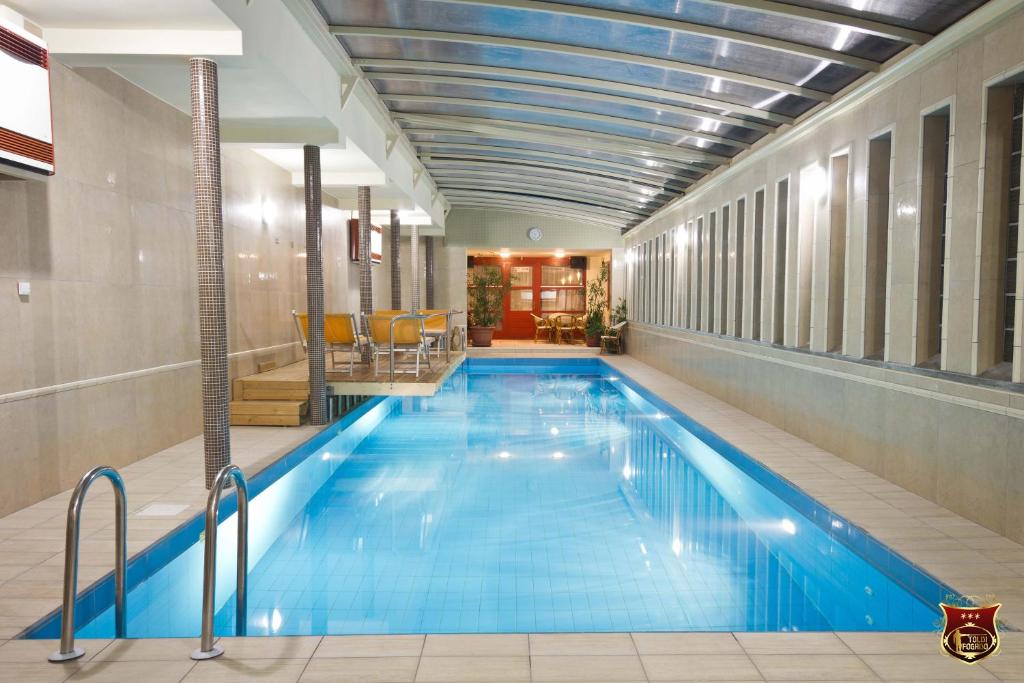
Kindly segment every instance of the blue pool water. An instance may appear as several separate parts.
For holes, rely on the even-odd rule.
[[[248,633],[254,635],[455,632],[637,631],[931,630],[946,588],[696,424],[597,361],[561,364],[471,360],[432,398],[382,398],[288,458],[257,481],[252,505]],[[128,630],[131,637],[196,636],[199,631],[202,553],[196,520],[131,567]],[[233,515],[221,523],[217,634],[233,633]],[[80,637],[112,636],[109,587],[100,588],[82,600]],[[51,618],[29,636],[53,636],[58,620]]]

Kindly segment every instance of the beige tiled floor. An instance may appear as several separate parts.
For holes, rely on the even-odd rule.
[[[221,639],[227,653],[218,660],[196,663],[187,658],[195,639],[82,641],[88,655],[78,662],[59,665],[45,663],[45,655],[57,647],[53,641],[5,641],[59,604],[63,523],[68,491],[0,520],[0,681],[272,681],[276,682],[551,681],[798,681],[892,680],[929,682],[991,680],[1024,682],[1024,632],[1004,632],[1002,653],[972,667],[940,655],[937,633],[717,633],[364,636]],[[609,362],[711,429],[958,589],[973,594],[995,593],[1004,604],[1003,617],[1024,626],[1024,548],[628,357],[607,357]],[[200,439],[193,439],[123,469],[133,513],[152,501],[184,503],[189,508],[172,518],[133,517],[129,522],[130,552],[137,552],[201,509],[204,501]],[[314,433],[312,428],[234,428],[232,434],[235,459],[251,474]],[[91,495],[84,519],[82,587],[109,570],[112,547],[109,493],[100,486]],[[563,356],[567,351],[544,350],[539,353]]]

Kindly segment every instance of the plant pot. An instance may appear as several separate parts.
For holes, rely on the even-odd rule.
[[[468,333],[474,347],[490,347],[492,344],[492,338],[496,327],[481,327],[469,326]]]
[[[597,333],[595,334],[585,334],[585,342],[587,347],[598,347],[600,344],[601,333]]]

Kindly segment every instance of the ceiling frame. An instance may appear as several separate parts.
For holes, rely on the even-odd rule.
[[[511,212],[522,212],[524,209],[529,212],[569,219],[582,222],[593,223],[603,227],[620,231],[624,230],[631,222],[618,219],[604,217],[600,215],[557,208],[542,204],[526,203],[510,203],[502,201],[483,199],[471,199],[467,198],[452,206],[473,209],[490,209],[503,210]]]
[[[829,93],[781,81],[735,72],[729,70],[625,52],[557,43],[489,35],[386,27],[330,25],[329,29],[332,34],[350,37],[370,37],[460,43],[532,51],[537,51],[624,63],[690,74],[712,79],[717,78],[778,93],[794,95],[821,102],[830,102],[833,96]]]
[[[642,217],[650,217],[660,204],[653,202],[649,202],[650,206],[639,207],[636,203],[626,199],[612,198],[601,195],[576,191],[565,188],[549,188],[558,190],[557,194],[548,193],[541,189],[529,186],[480,181],[476,179],[454,180],[447,183],[439,183],[439,188],[444,192],[462,190],[477,190],[503,192],[511,192],[520,195],[547,197],[553,197],[588,205],[603,208],[631,211]]]
[[[611,195],[627,200],[649,203],[656,197],[663,194],[669,194],[665,191],[645,192],[638,189],[631,189],[623,187],[612,187],[593,184],[581,179],[554,178],[543,176],[532,176],[511,170],[507,172],[478,170],[480,169],[437,168],[431,169],[431,175],[436,179],[444,179],[444,183],[439,180],[439,185],[449,182],[466,182],[497,183],[505,182],[518,187],[530,186],[540,189],[547,187],[559,187],[591,194],[611,193]]]
[[[449,4],[465,4],[493,8],[517,10],[555,14],[562,16],[656,29],[727,41],[853,67],[868,72],[878,72],[879,63],[871,60],[850,55],[834,50],[818,47],[783,39],[769,37],[725,28],[694,23],[675,19],[628,12],[536,0],[442,0]]]
[[[682,183],[674,179],[668,179],[661,183],[618,177],[609,177],[585,170],[575,171],[561,167],[540,167],[534,164],[509,160],[503,163],[493,157],[486,161],[481,161],[464,157],[446,158],[438,158],[425,154],[422,158],[425,165],[433,169],[444,170],[453,168],[444,164],[457,164],[465,168],[458,170],[469,170],[476,169],[481,172],[490,172],[501,173],[506,171],[544,174],[540,177],[551,178],[581,179],[585,178],[618,186],[641,187],[662,192],[681,191],[693,183]]]
[[[480,133],[538,144],[548,144],[596,150],[627,156],[660,159],[684,166],[696,166],[698,171],[708,171],[713,169],[700,167],[699,164],[714,165],[728,163],[729,157],[655,141],[559,126],[521,122],[509,122],[481,117],[393,112],[395,119],[412,123],[414,128],[418,124]]]
[[[455,73],[549,81],[585,93],[592,93],[595,89],[617,91],[647,98],[655,98],[717,109],[722,111],[740,114],[776,124],[790,124],[795,120],[791,117],[732,102],[669,90],[614,81],[567,75],[551,72],[470,64],[396,59],[365,58],[352,60],[361,69],[399,69],[443,71]],[[721,121],[730,125],[745,125],[753,123],[744,119],[731,117],[724,113],[718,115]],[[378,71],[363,71],[368,79],[377,78]],[[644,105],[661,104],[641,99]],[[714,113],[696,110],[703,116],[709,116]],[[508,83],[519,85],[521,81],[500,81]],[[765,126],[766,133],[775,129],[770,126]]]
[[[383,93],[379,95],[383,101],[423,103],[456,106],[461,106],[503,109],[511,111],[552,115],[567,118],[574,118],[593,123],[600,123],[646,129],[672,135],[701,139],[713,144],[731,146],[741,150],[751,148],[748,143],[707,132],[652,122],[562,108],[485,99],[449,97],[443,96]],[[395,116],[407,112],[394,111]],[[617,137],[634,137],[622,135]]]
[[[646,212],[628,211],[611,207],[605,207],[574,201],[561,200],[558,195],[550,194],[546,195],[537,194],[494,191],[490,190],[454,189],[445,193],[447,197],[453,198],[452,204],[458,204],[457,198],[471,199],[475,197],[506,200],[514,204],[522,201],[532,201],[532,203],[542,203],[578,210],[582,210],[601,215],[606,211],[610,214],[626,221],[637,221],[642,220],[650,214]]]

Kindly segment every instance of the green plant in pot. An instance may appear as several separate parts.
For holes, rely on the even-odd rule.
[[[607,306],[608,263],[602,261],[598,277],[589,282],[587,288],[587,310],[585,320],[585,338],[587,346],[597,348],[600,344],[600,337],[606,332],[605,315]]]
[[[504,309],[503,301],[505,294],[511,289],[511,282],[503,278],[500,268],[483,268],[481,272],[474,273],[468,286],[468,333],[473,345],[487,347],[491,346],[494,331],[496,326],[502,321]]]

